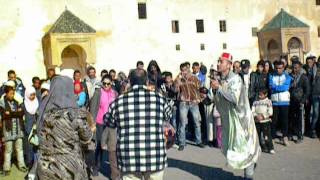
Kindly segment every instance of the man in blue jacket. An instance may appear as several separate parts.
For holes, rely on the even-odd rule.
[[[275,136],[276,132],[279,128],[281,130],[282,136],[280,140],[283,145],[287,146],[289,145],[288,140],[288,115],[290,100],[290,95],[289,91],[292,78],[284,70],[285,66],[283,62],[279,61],[275,61],[274,64],[275,68],[275,72],[269,76],[269,84],[271,91],[271,98],[273,105],[273,113],[272,132],[274,138]]]

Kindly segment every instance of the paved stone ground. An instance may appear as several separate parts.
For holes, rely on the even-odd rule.
[[[306,138],[302,144],[296,144],[292,143],[288,148],[278,144],[275,144],[276,155],[274,155],[263,153],[262,154],[259,160],[255,175],[255,180],[320,180],[320,143],[319,139],[312,139]],[[240,180],[243,175],[243,171],[239,170],[233,170],[226,166],[226,161],[219,149],[207,147],[203,149],[201,149],[192,145],[188,145],[185,150],[181,152],[174,148],[170,149],[168,153],[168,162],[169,166],[166,170],[164,180],[197,180],[201,179],[214,180]],[[23,179],[24,174],[18,171],[14,165],[10,177],[0,177],[1,180],[16,180]],[[107,160],[103,164],[102,172],[99,177],[96,177],[95,180],[103,180],[108,179],[110,172]]]
[[[320,143],[319,139],[314,139],[306,138],[302,144],[294,144],[292,141],[289,147],[285,147],[276,143],[275,146],[276,154],[273,155],[264,153],[263,152],[259,160],[255,175],[255,180],[320,180]],[[185,150],[181,152],[174,148],[168,151],[168,163],[169,167],[166,169],[164,179],[169,180],[197,180],[201,179],[214,180],[240,180],[243,176],[243,170],[234,170],[226,166],[226,162],[224,157],[219,149],[207,147],[203,149],[201,149],[192,145],[188,145]],[[109,168],[104,172],[94,180],[106,179],[109,173]]]

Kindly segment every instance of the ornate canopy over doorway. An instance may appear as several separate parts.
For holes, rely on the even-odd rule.
[[[304,55],[309,52],[311,48],[310,41],[310,37],[309,26],[293,16],[289,14],[281,8],[281,11],[268,23],[259,31],[258,35],[259,45],[259,49],[261,58],[273,61],[277,59],[282,55],[286,55],[289,59],[294,56],[298,56],[303,63],[304,61]]]
[[[67,69],[77,69],[84,73],[87,64],[94,64],[96,61],[96,54],[95,43],[96,31],[91,27],[85,23],[68,10],[65,10],[62,14],[47,33],[46,33],[42,39],[43,52],[44,56],[44,60],[46,68],[54,68],[58,67],[60,70]]]

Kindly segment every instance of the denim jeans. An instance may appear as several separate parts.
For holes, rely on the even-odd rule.
[[[177,115],[176,111],[177,113],[177,108],[175,104],[172,109],[172,113],[171,124],[176,131],[177,131],[177,122],[176,121]]]
[[[313,114],[311,122],[311,131],[315,131],[318,119],[319,119],[319,108],[320,100],[320,96],[314,96],[312,99],[312,104]]]
[[[179,134],[179,145],[185,146],[186,144],[186,135],[185,130],[188,120],[188,112],[190,111],[192,115],[195,129],[196,143],[198,144],[202,142],[201,139],[201,127],[200,123],[201,119],[200,115],[199,108],[198,104],[186,102],[180,102],[179,109],[180,115]]]

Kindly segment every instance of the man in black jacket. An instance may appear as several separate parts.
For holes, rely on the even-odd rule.
[[[250,76],[249,93],[249,97],[250,107],[252,107],[253,102],[257,100],[258,100],[259,92],[263,89],[268,89],[268,74],[264,73],[263,73],[265,61],[261,60],[257,63],[257,69],[256,71],[251,73]]]
[[[308,81],[310,85],[310,92],[314,91],[313,90],[313,86],[312,85],[315,78],[317,72],[316,57],[312,55],[311,55],[306,58],[306,64],[302,67],[305,69],[307,77],[308,77]],[[311,95],[310,94],[305,105],[305,109],[306,113],[305,118],[305,130],[311,137],[311,126],[310,122],[312,121],[311,112],[312,102],[313,104]]]
[[[290,112],[291,110],[290,116],[289,127],[292,135],[296,135],[297,136],[296,143],[301,143],[303,138],[303,133],[304,125],[304,105],[310,93],[310,87],[307,75],[305,75],[300,61],[294,61],[293,63],[292,61],[293,70],[291,74],[293,81],[290,88]]]

